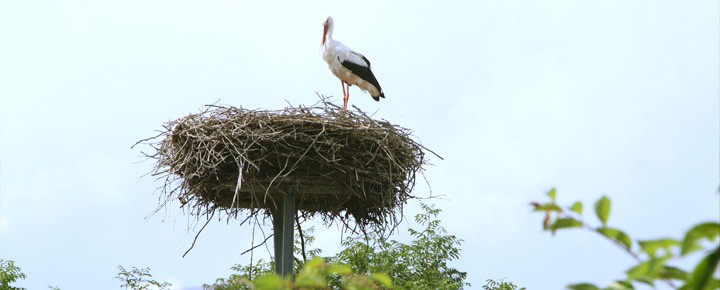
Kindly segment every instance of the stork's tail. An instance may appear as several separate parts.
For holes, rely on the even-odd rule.
[[[385,97],[383,92],[379,92],[381,93],[377,96],[372,96],[372,97],[375,101],[379,101],[381,97],[382,98],[386,98]]]

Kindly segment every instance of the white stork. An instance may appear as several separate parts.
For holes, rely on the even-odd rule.
[[[339,42],[332,39],[334,24],[332,17],[328,17],[323,24],[324,30],[322,40],[321,54],[323,58],[327,63],[329,68],[334,75],[340,79],[343,92],[344,110],[346,110],[349,97],[349,86],[355,85],[372,96],[375,101],[379,101],[381,97],[385,98],[384,94],[376,78],[372,72],[370,67],[370,63],[367,58],[351,49]]]

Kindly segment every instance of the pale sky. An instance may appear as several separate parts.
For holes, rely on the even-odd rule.
[[[544,191],[557,186],[560,203],[585,202],[587,221],[595,222],[590,205],[603,194],[614,202],[609,223],[640,239],[682,236],[694,223],[720,219],[719,182],[719,5],[717,1],[532,1],[402,2],[164,1],[0,1],[0,259],[14,260],[29,277],[17,285],[38,290],[50,285],[66,289],[112,289],[119,286],[116,265],[150,267],[155,278],[187,290],[229,275],[232,264],[247,263],[252,228],[214,221],[206,228],[192,252],[182,258],[199,227],[188,227],[188,216],[175,207],[145,219],[158,205],[157,181],[144,175],[154,166],[130,145],[157,132],[164,122],[200,111],[203,105],[216,102],[248,108],[282,109],[287,103],[309,105],[319,100],[314,92],[332,96],[341,105],[341,87],[318,54],[324,17],[335,17],[334,38],[367,56],[387,98],[377,103],[353,86],[349,103],[413,131],[418,141],[445,158],[432,158],[425,175],[434,193],[445,197],[429,201],[445,211],[440,217],[446,230],[464,240],[460,259],[451,265],[468,273],[468,281],[478,290],[486,279],[504,279],[529,289],[561,289],[569,283],[586,281],[604,285],[621,277],[634,261],[610,243],[589,232],[560,232],[554,237],[541,230],[542,215],[530,213],[529,201],[544,200]],[[326,231],[318,225],[317,244],[330,256],[339,250],[340,235],[335,226]],[[418,214],[418,200],[407,205],[405,216]],[[429,195],[429,187],[419,181],[415,195]],[[407,242],[407,221],[395,239]],[[267,250],[258,250],[255,258],[267,256]],[[691,265],[699,255],[680,265]]]

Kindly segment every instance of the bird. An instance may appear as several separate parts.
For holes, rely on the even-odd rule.
[[[329,15],[323,23],[323,32],[321,46],[321,56],[326,61],[331,72],[340,79],[343,93],[343,110],[346,110],[349,97],[349,90],[351,85],[355,85],[365,92],[370,94],[376,102],[385,97],[384,93],[371,69],[370,61],[364,56],[332,38],[334,26],[334,19]]]

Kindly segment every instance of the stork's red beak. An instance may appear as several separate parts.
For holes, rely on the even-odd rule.
[[[328,28],[327,24],[324,24],[323,29],[322,41],[321,44],[324,45],[326,38]]]

